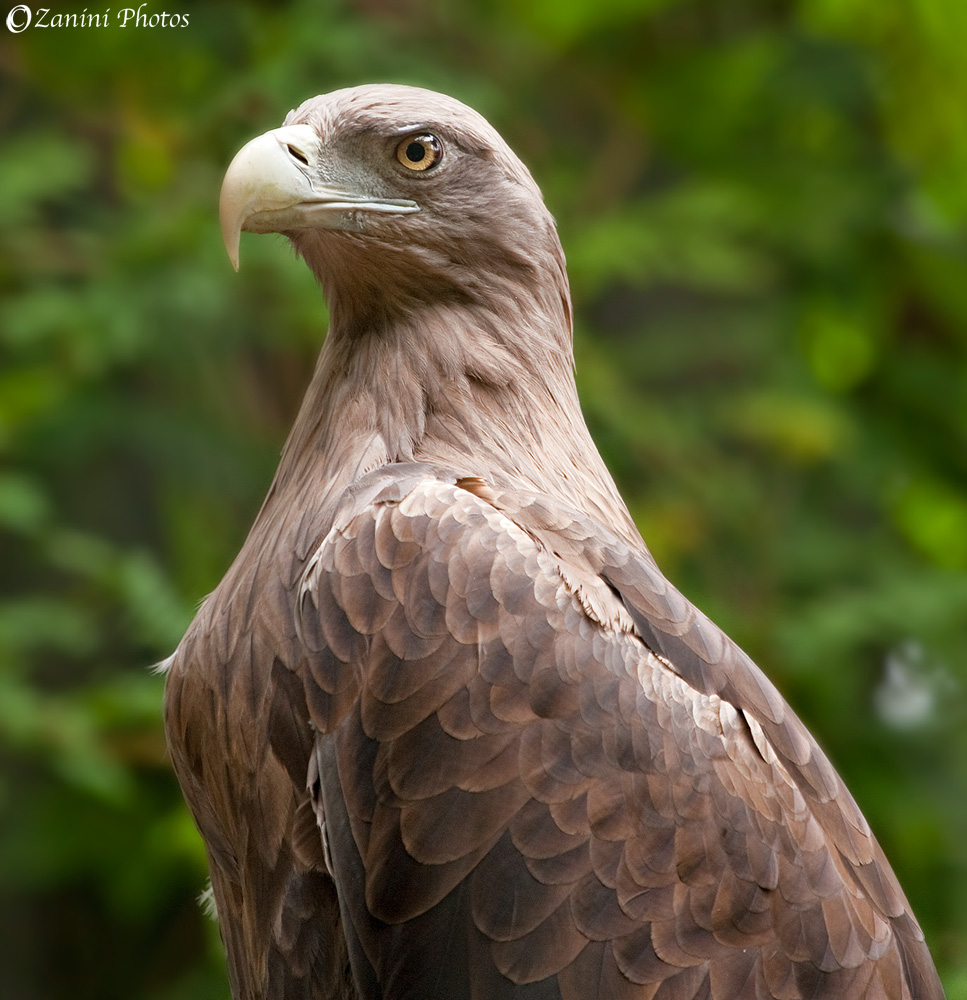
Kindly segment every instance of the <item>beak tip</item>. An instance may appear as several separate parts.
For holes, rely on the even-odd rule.
[[[240,235],[238,231],[231,235],[231,239],[227,234],[224,239],[225,249],[234,270],[238,273],[239,269],[240,245]]]
[[[223,196],[220,208],[220,219],[222,236],[225,249],[235,271],[239,270],[240,236],[243,224],[241,218],[242,214],[235,205],[226,203],[223,190]]]

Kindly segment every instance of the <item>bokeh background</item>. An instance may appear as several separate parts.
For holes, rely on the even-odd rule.
[[[920,917],[952,1000],[967,998],[967,2],[954,0],[541,0],[218,3],[171,0],[141,10],[189,15],[187,27],[122,26],[115,6],[108,25],[0,31],[0,993],[5,1000],[197,1000],[228,996],[217,932],[195,903],[206,879],[202,849],[166,763],[159,712],[163,681],[145,669],[172,651],[199,601],[225,571],[262,499],[325,330],[325,303],[281,237],[243,237],[241,275],[232,274],[217,231],[216,204],[221,173],[238,147],[308,96],[348,84],[385,80],[442,88],[483,111],[532,168],[561,227],[576,301],[578,378],[590,426],[664,571],[756,657],[824,744],[877,831]],[[90,3],[53,5],[48,16],[107,12]]]

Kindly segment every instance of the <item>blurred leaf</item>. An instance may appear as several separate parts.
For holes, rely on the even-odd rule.
[[[35,220],[42,206],[51,204],[80,189],[89,181],[93,161],[89,150],[80,142],[74,141],[53,126],[45,130],[35,129],[4,142],[4,155],[0,162],[0,216],[5,228],[20,228]]]
[[[625,206],[611,214],[599,215],[583,232],[578,247],[569,253],[569,266],[580,289],[596,292],[603,284],[618,279],[638,283],[668,282],[698,289],[722,291],[747,291],[765,286],[774,273],[767,255],[749,240],[758,227],[754,201],[741,189],[712,185],[679,186],[670,194]]]
[[[30,476],[14,473],[0,475],[0,525],[7,529],[22,532],[35,531],[47,520],[50,513],[50,506],[43,488],[37,480]]]
[[[937,481],[921,479],[910,482],[895,501],[894,516],[901,531],[927,556],[937,565],[950,569],[967,569],[967,497]]]
[[[733,409],[725,419],[736,434],[749,441],[763,446],[786,459],[801,462],[813,462],[848,452],[856,443],[856,431],[847,414],[820,398],[763,390],[738,399]]]
[[[861,382],[870,372],[877,358],[878,351],[872,333],[860,319],[829,308],[817,306],[808,312],[805,318],[806,353],[812,369],[819,383],[830,390],[839,392],[851,389]]]

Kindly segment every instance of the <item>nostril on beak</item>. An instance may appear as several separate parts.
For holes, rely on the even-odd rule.
[[[288,143],[286,147],[289,154],[295,159],[302,163],[303,165],[308,166],[309,162],[307,156],[295,146]]]

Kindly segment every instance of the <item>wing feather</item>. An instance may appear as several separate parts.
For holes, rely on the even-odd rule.
[[[410,976],[434,976],[435,971],[399,954],[414,933],[459,936],[468,958],[468,995],[525,996],[543,982],[564,1000],[606,995],[624,998],[802,997],[832,987],[843,998],[865,996],[879,965],[916,964],[920,934],[864,820],[824,755],[758,668],[660,576],[652,562],[582,516],[551,502],[484,484],[467,490],[434,469],[385,468],[348,495],[300,584],[299,629],[311,654],[303,678],[320,754],[336,759],[336,768],[320,767],[324,801],[344,800],[348,820],[330,841],[352,954],[365,953],[374,969],[405,964]]]

